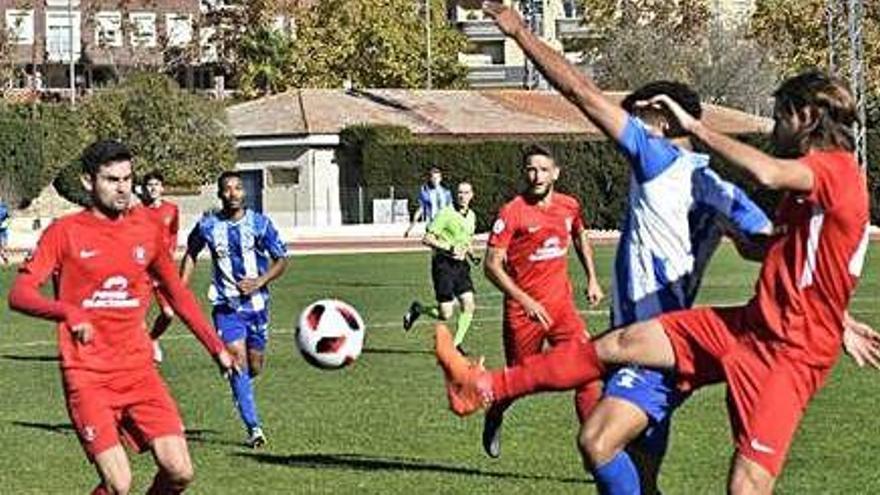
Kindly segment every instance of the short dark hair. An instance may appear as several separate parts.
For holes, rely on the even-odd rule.
[[[165,183],[164,175],[158,170],[153,170],[144,175],[142,179],[142,183],[145,187],[149,181],[156,180],[163,184]]]
[[[635,106],[637,102],[649,100],[654,97],[663,94],[667,95],[691,115],[698,119],[702,117],[702,107],[699,95],[696,91],[686,84],[675,81],[660,80],[645,84],[625,97],[621,104],[622,108],[631,114],[637,114],[640,110]],[[666,133],[667,137],[681,137],[688,134],[673,115],[667,108],[658,110],[670,126]]]
[[[523,152],[522,165],[527,166],[531,158],[535,156],[543,156],[551,159],[555,159],[548,148],[542,145],[538,144],[531,144],[523,148]]]
[[[132,161],[133,155],[128,147],[119,141],[108,139],[96,141],[87,147],[82,153],[80,157],[82,172],[94,178],[97,174],[100,168],[110,163],[122,161]]]
[[[442,170],[438,167],[437,166],[433,166],[429,169],[428,173],[429,175],[438,174],[442,174]]]
[[[231,170],[229,171],[225,171],[221,173],[217,180],[218,195],[222,190],[226,181],[231,178],[236,178],[242,181],[242,176],[240,172],[235,170]]]

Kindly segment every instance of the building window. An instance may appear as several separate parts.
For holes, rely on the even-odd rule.
[[[5,25],[9,38],[10,43],[21,45],[31,45],[34,41],[34,10],[27,10],[7,9],[5,15]]]
[[[106,12],[98,12],[95,17],[95,24],[96,44],[100,47],[119,47],[123,46],[122,28],[122,15],[118,12],[104,11]]]
[[[66,11],[46,11],[46,51],[50,62],[66,62],[79,58],[81,51],[80,18],[80,12],[74,10],[70,16]]]
[[[157,46],[156,19],[156,14],[148,12],[136,12],[130,14],[131,34],[131,46],[152,47]]]
[[[219,55],[215,39],[216,29],[213,27],[204,27],[199,30],[200,44],[200,63],[213,63],[219,61]]]
[[[80,3],[80,0],[46,0],[46,6],[51,7],[62,7],[67,8],[68,6],[73,7],[78,7]]]
[[[583,17],[583,5],[581,1],[577,0],[563,0],[563,17],[571,19]]]
[[[168,46],[175,47],[182,47],[188,44],[192,41],[193,32],[192,19],[191,15],[187,14],[166,14],[165,20],[166,26],[166,31]]]
[[[267,169],[268,173],[268,186],[296,186],[300,184],[300,167],[291,168],[274,167],[270,167]]]

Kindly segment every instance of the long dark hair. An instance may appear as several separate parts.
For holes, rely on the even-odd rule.
[[[817,70],[811,70],[788,79],[784,81],[774,94],[776,101],[776,119],[797,115],[800,123],[799,128],[794,130],[794,140],[801,155],[806,154],[811,148],[822,149],[843,149],[849,151],[854,151],[853,126],[858,120],[854,98],[844,83],[836,78]]]

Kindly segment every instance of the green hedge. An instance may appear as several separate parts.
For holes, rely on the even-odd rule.
[[[370,205],[373,198],[388,198],[388,186],[394,186],[395,196],[408,198],[411,211],[415,208],[417,191],[429,166],[439,166],[444,172],[444,181],[449,187],[461,180],[472,182],[475,189],[474,209],[478,212],[478,231],[487,230],[500,206],[516,194],[521,187],[519,164],[524,144],[539,143],[549,147],[562,168],[559,189],[575,196],[582,202],[588,223],[595,228],[618,228],[625,208],[629,177],[629,168],[614,145],[607,141],[586,140],[577,138],[549,139],[537,137],[526,141],[427,141],[415,139],[404,128],[355,126],[343,131],[337,159],[341,166],[341,185],[344,191],[361,186],[365,192],[365,204]],[[757,188],[741,170],[715,158],[712,165],[721,175],[742,186],[768,213],[772,213],[780,194]],[[880,159],[874,159],[869,174],[873,199],[880,195]],[[354,202],[342,201],[344,222],[356,222],[358,213]],[[742,137],[753,145],[770,149],[766,136],[755,135]],[[880,207],[875,199],[872,205],[872,219],[875,224],[880,223]],[[872,156],[880,157],[880,139],[872,135]],[[371,221],[368,207],[364,220]]]
[[[0,198],[13,207],[22,207],[39,194],[40,189],[46,184],[41,180],[43,159],[40,138],[43,133],[43,127],[40,123],[29,120],[7,112],[0,112]]]

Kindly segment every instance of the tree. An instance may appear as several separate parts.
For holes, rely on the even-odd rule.
[[[757,0],[751,24],[752,34],[761,46],[766,46],[786,76],[814,67],[827,69],[829,65],[829,45],[827,31],[826,0],[801,0],[794,2],[783,0]],[[880,1],[864,0],[864,12],[863,37],[866,72],[865,76],[869,98],[869,125],[877,126],[880,122],[880,56]],[[848,53],[842,53],[838,63],[844,74],[848,74],[849,60]],[[843,45],[848,46],[845,39]]]
[[[726,27],[713,17],[704,0],[655,1],[649,0],[601,0],[588,2],[585,19],[598,35],[585,41],[583,48],[593,63],[596,77],[600,85],[608,89],[629,90],[658,79],[676,80],[690,84],[697,90],[705,101],[731,106],[758,113],[769,113],[768,96],[777,82],[775,68],[763,50],[736,28]]]
[[[228,54],[221,57],[230,62],[230,72],[235,75],[246,95],[277,92],[292,87],[339,88],[347,81],[357,87],[387,87],[422,88],[426,86],[427,50],[423,3],[410,0],[323,0],[307,7],[289,2],[280,6],[280,0],[260,0],[248,3],[235,12],[229,11],[222,16],[215,16],[214,25],[231,27],[218,29],[218,41]],[[458,60],[458,53],[465,49],[466,39],[446,21],[444,0],[431,0],[432,55],[431,64],[433,86],[437,88],[457,88],[466,86],[466,69]],[[278,13],[287,13],[296,20],[292,30],[277,29],[273,22]],[[231,29],[232,26],[244,26],[244,29]],[[238,20],[232,21],[230,16],[238,16]]]
[[[160,170],[171,187],[192,188],[208,183],[222,171],[230,168],[235,161],[234,141],[225,127],[225,110],[219,103],[182,91],[173,80],[156,73],[131,74],[124,82],[93,95],[81,107],[83,124],[96,139],[109,138],[118,139],[129,145],[135,154],[138,171]],[[65,198],[82,203],[85,196],[78,183],[79,163],[73,163],[67,167],[55,182],[56,187]]]

